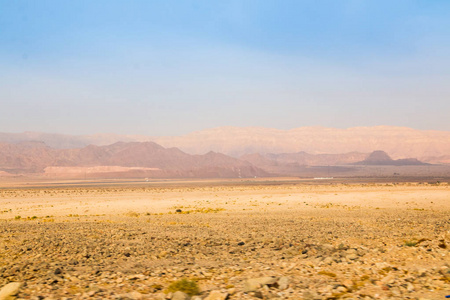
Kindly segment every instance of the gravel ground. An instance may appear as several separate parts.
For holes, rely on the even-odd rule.
[[[14,296],[21,299],[210,299],[443,299],[450,294],[450,186],[420,186],[404,184],[400,186],[385,185],[315,186],[287,185],[283,186],[154,188],[150,189],[125,188],[118,189],[6,189],[1,191],[0,238],[0,289],[1,300]],[[196,282],[200,289],[196,296],[170,290],[170,284],[184,278]],[[82,215],[68,212],[87,212]]]

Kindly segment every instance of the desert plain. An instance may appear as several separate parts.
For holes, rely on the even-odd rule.
[[[371,182],[337,181],[330,179],[308,181],[292,179],[221,180],[127,182],[123,181],[42,183],[4,182],[0,184],[0,290],[0,299],[214,299],[444,299],[450,292],[450,186],[448,182]]]

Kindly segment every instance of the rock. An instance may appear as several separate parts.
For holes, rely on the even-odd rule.
[[[248,293],[249,292],[253,292],[257,290],[264,285],[273,286],[277,283],[277,278],[275,277],[261,277],[259,278],[255,278],[246,280],[244,284],[244,292]]]
[[[391,289],[390,290],[392,294],[393,295],[397,297],[400,297],[402,295],[400,289],[398,287],[394,287]]]
[[[215,290],[211,292],[204,300],[223,300],[227,299],[228,295],[228,293],[223,293],[217,290]]]
[[[352,280],[348,279],[344,279],[346,280],[342,281],[342,285],[346,287],[348,289],[350,289],[353,285],[353,284]]]
[[[348,255],[349,254],[357,254],[357,250],[353,248],[351,248],[346,251]]]
[[[258,290],[261,286],[262,285],[258,282],[254,280],[249,279],[244,283],[244,287],[243,288],[244,292],[249,293],[247,292],[252,292]]]
[[[189,297],[186,293],[179,291],[178,291],[174,293],[173,294],[171,298],[171,300],[188,300],[189,298]]]
[[[288,288],[289,286],[290,281],[288,277],[280,277],[278,281],[277,280],[278,287],[280,290],[284,290]]]
[[[167,256],[168,254],[168,252],[166,251],[161,251],[158,255],[159,258],[163,258]]]
[[[304,291],[303,294],[303,299],[308,300],[314,300],[317,298],[314,296],[317,296],[310,291]]]
[[[328,244],[323,244],[322,247],[322,249],[326,251],[330,251],[334,250],[334,247],[332,245]]]
[[[339,287],[335,288],[335,291],[338,293],[344,293],[348,291],[346,287],[344,286],[337,286]]]
[[[154,295],[155,299],[160,300],[166,300],[166,294],[162,293],[157,293],[155,294]]]
[[[331,265],[334,261],[332,257],[326,257],[323,261],[324,264]]]
[[[6,300],[11,298],[9,297],[15,296],[19,291],[23,283],[19,282],[13,282],[4,286],[0,291],[0,300]]]
[[[256,291],[254,292],[250,292],[247,294],[253,298],[251,299],[256,298],[263,299],[264,296],[262,292],[260,291]]]
[[[409,292],[413,292],[415,290],[414,285],[408,282],[407,285],[407,291]]]
[[[358,259],[358,255],[353,253],[346,256],[347,261],[348,260],[356,260]]]
[[[138,300],[143,298],[143,296],[140,292],[134,291],[129,293],[128,294],[131,299],[133,299]]]

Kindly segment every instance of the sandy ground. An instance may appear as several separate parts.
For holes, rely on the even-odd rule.
[[[0,188],[0,287],[12,282],[22,282],[17,297],[27,299],[61,298],[74,299],[88,298],[105,299],[178,299],[166,289],[170,283],[182,278],[193,280],[200,286],[201,293],[193,298],[203,299],[215,291],[230,299],[441,299],[450,294],[450,188],[449,184],[389,183],[348,184],[327,182],[315,186],[301,182],[276,180],[272,182],[228,183],[193,182],[188,183],[124,185],[44,187],[37,185]],[[272,281],[263,282],[265,277],[272,277]],[[250,289],[252,282],[259,282]]]

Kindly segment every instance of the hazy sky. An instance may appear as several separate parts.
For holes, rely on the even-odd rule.
[[[77,134],[106,132],[157,135],[178,135],[202,129],[220,126],[259,126],[287,129],[305,126],[346,127],[384,125],[405,126],[420,129],[450,130],[450,1],[311,0],[235,1],[198,1],[166,0],[156,1],[70,0],[40,1],[0,0],[0,132],[38,131]]]

